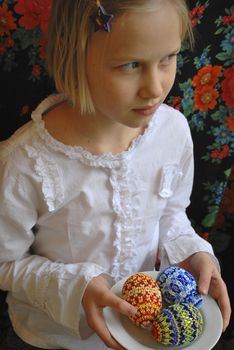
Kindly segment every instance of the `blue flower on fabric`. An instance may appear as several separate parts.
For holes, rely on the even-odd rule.
[[[219,144],[224,145],[224,144],[228,144],[233,141],[234,141],[234,136],[230,129],[226,126],[225,125],[221,125],[220,127],[213,128],[212,132],[215,137],[215,141]]]
[[[221,42],[221,46],[224,51],[225,51],[231,56],[233,55],[234,47],[234,39],[233,41],[234,35],[234,28],[231,32],[226,34],[225,39]]]
[[[204,129],[206,114],[206,112],[200,112],[193,114],[191,120],[190,119],[190,124],[191,128],[195,128],[198,132],[199,131]]]
[[[202,53],[199,57],[195,57],[194,62],[195,66],[198,70],[205,66],[210,65],[211,63],[211,58],[209,57],[208,56],[210,50],[210,46],[209,46],[205,48]]]

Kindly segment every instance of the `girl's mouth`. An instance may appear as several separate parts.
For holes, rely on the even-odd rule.
[[[155,113],[156,109],[157,109],[157,105],[152,105],[154,106],[145,106],[147,107],[133,109],[134,112],[140,115],[145,116],[149,116]]]

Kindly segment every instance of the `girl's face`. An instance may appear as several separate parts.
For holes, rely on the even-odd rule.
[[[156,110],[164,100],[169,92],[174,82],[176,70],[176,56],[181,46],[181,21],[175,8],[170,3],[166,2],[151,12],[129,13],[112,21],[110,33],[100,32],[93,34],[87,52],[87,75],[89,87],[96,111],[96,117],[101,118],[104,123],[111,124],[119,123],[128,127],[139,128],[146,126]]]

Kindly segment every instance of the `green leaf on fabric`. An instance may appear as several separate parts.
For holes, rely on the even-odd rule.
[[[213,212],[211,212],[205,216],[205,217],[202,222],[202,225],[209,228],[212,227],[215,221],[219,208],[218,206],[213,206],[208,208],[213,210],[211,211]]]
[[[13,34],[13,38],[16,40],[18,40],[22,50],[24,50],[28,48],[30,46],[34,46],[35,48],[35,43],[39,43],[38,42],[41,36],[42,35],[40,30],[38,29],[40,28],[36,28],[33,30],[29,31],[22,27],[19,27]]]

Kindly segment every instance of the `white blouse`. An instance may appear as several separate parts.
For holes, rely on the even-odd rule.
[[[91,331],[87,325],[81,302],[84,291],[91,278],[105,273],[114,283],[124,277],[137,272],[154,269],[157,252],[160,251],[161,267],[180,262],[195,252],[204,251],[213,254],[212,246],[195,233],[184,211],[188,205],[193,181],[193,148],[189,128],[185,117],[178,111],[163,104],[156,112],[144,134],[134,140],[128,150],[118,154],[110,154],[94,155],[80,147],[65,145],[53,138],[45,128],[42,114],[51,107],[65,99],[60,95],[53,95],[44,100],[32,114],[32,120],[20,129],[8,140],[1,144],[0,167],[0,289],[8,291],[9,314],[16,332],[23,340],[37,347],[53,349],[62,348],[76,350],[105,349],[103,343],[94,335],[90,338]]]

